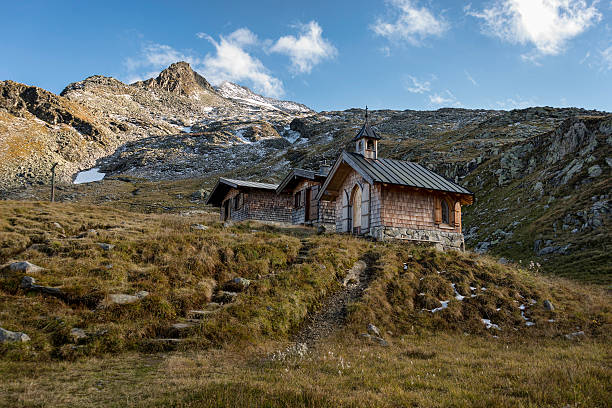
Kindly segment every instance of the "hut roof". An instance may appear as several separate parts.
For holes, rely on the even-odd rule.
[[[263,183],[232,179],[224,178],[220,178],[205,203],[215,206],[220,206],[224,197],[232,188],[239,189],[252,189],[269,190],[274,191],[279,186],[275,184]]]

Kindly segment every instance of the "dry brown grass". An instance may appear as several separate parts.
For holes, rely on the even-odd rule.
[[[0,375],[7,380],[0,383],[0,391],[4,397],[0,406],[85,406],[278,407],[344,407],[348,406],[383,407],[412,406],[426,407],[545,406],[606,406],[610,399],[611,370],[607,345],[594,341],[576,342],[548,339],[512,341],[454,334],[400,336],[387,348],[365,344],[343,332],[334,338],[321,344],[304,357],[278,361],[269,361],[269,352],[283,347],[283,343],[261,343],[254,347],[213,350],[202,352],[147,355],[129,354],[116,357],[57,363],[0,363]]]

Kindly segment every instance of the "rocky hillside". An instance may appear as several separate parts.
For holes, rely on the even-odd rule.
[[[52,163],[59,163],[58,174],[60,179],[69,180],[72,174],[84,166],[92,166],[96,159],[112,152],[119,143],[117,135],[89,109],[77,103],[39,88],[4,80],[0,85],[0,189],[16,186],[26,186],[31,184],[48,182]]]
[[[107,176],[122,175],[155,181],[199,178],[203,188],[210,188],[220,175],[263,181],[279,181],[292,166],[313,169],[333,162],[342,148],[351,148],[349,142],[363,122],[364,110],[314,112],[298,103],[263,97],[242,86],[226,82],[215,88],[183,62],[173,64],[154,78],[128,85],[113,78],[94,76],[67,86],[59,97],[38,88],[5,81],[0,98],[0,137],[6,140],[0,152],[0,189],[48,181],[50,164],[57,161],[60,181],[69,182],[77,170],[98,166]],[[476,204],[465,209],[465,231],[468,245],[480,252],[489,252],[510,261],[533,262],[546,270],[571,276],[588,275],[591,281],[609,280],[609,264],[606,260],[610,212],[609,205],[612,129],[610,113],[571,108],[537,107],[513,111],[444,109],[434,111],[382,110],[371,112],[371,122],[383,138],[380,143],[380,156],[419,162],[476,192]]]

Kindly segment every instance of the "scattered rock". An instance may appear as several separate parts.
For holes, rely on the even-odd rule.
[[[215,310],[189,310],[187,314],[189,318],[201,319],[211,315],[215,313]]]
[[[350,284],[358,284],[360,275],[362,275],[365,270],[367,266],[363,260],[358,260],[353,266],[347,273],[343,281],[343,286],[345,287]]]
[[[21,281],[20,287],[25,290],[30,290],[53,296],[66,300],[68,295],[64,293],[58,288],[38,285],[35,282],[37,281],[35,279],[29,276],[24,276]]]
[[[83,329],[74,327],[70,331],[70,335],[75,343],[78,343],[85,340],[89,337]]]
[[[504,258],[506,257],[502,257],[497,261],[501,264],[507,264],[509,263],[508,259]]]
[[[220,291],[214,296],[214,301],[218,303],[229,303],[233,302],[238,293],[234,292],[226,291]]]
[[[15,262],[10,264],[9,267],[11,271],[30,273],[36,273],[41,271],[45,269],[31,263],[27,261],[21,261],[19,262]]]
[[[570,333],[565,335],[565,338],[571,340],[584,337],[585,335],[584,331],[577,331],[579,332]]]
[[[556,309],[550,300],[544,300],[543,305],[546,310],[553,311]]]
[[[90,229],[86,231],[81,233],[82,234],[77,235],[77,238],[84,238],[90,236],[97,236],[98,234],[98,232],[94,229]]]
[[[0,343],[7,342],[26,342],[30,341],[30,337],[26,334],[21,332],[14,332],[1,328],[0,329]]]
[[[374,336],[381,337],[381,335],[377,327],[374,325],[370,323],[367,326],[367,332]]]
[[[366,339],[370,341],[373,341],[377,343],[382,346],[386,346],[385,347],[389,345],[387,341],[380,337],[368,334],[369,333],[362,333],[361,336]]]
[[[117,304],[123,305],[124,304],[130,304],[135,303],[149,295],[149,292],[145,291],[139,291],[135,295],[121,294],[109,294],[107,297],[106,305]]]
[[[192,224],[190,228],[194,230],[208,230],[209,228],[210,227],[200,224]]]
[[[197,324],[190,322],[182,322],[180,323],[175,323],[171,325],[171,328],[175,330],[184,330],[195,326]]]
[[[52,224],[55,229],[56,227],[56,229],[61,231],[64,232],[64,227],[63,229],[62,225],[57,222],[55,222]]]
[[[487,252],[492,243],[487,241],[483,241],[485,242],[481,242],[477,243],[476,248],[475,246],[474,252],[478,253],[479,254],[483,254]]]
[[[206,199],[207,195],[207,194],[206,190],[200,189],[201,190],[196,190],[196,191],[192,193],[191,198],[194,200],[201,200]]]
[[[97,243],[98,246],[102,249],[106,251],[108,251],[112,250],[115,246],[116,245],[105,243]]]
[[[600,166],[599,165],[595,165],[588,168],[588,173],[589,177],[598,177],[602,174],[602,170]]]

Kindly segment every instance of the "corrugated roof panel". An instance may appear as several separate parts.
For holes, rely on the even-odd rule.
[[[220,178],[220,182],[227,181],[238,186],[251,188],[255,188],[275,190],[278,186],[277,184],[262,183],[240,180],[230,179],[224,178]]]
[[[365,174],[377,182],[407,186],[472,195],[472,193],[464,188],[436,173],[416,163],[390,159],[367,159],[359,154],[350,152],[345,152],[356,166]]]

